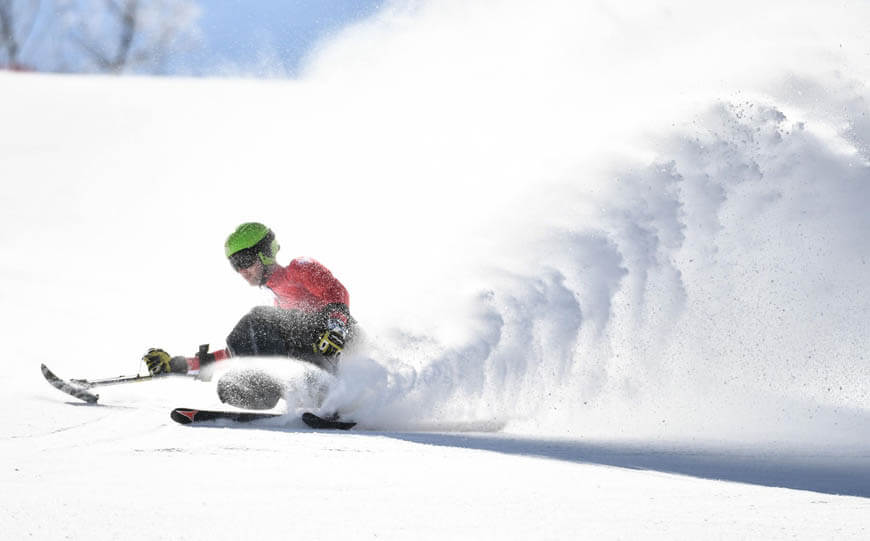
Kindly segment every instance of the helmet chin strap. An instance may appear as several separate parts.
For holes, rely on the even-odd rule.
[[[264,256],[262,252],[258,252],[258,257],[261,263],[263,270],[260,281],[260,287],[265,286],[271,276],[271,264],[274,264],[274,259],[268,259]],[[266,263],[271,260],[273,263]]]

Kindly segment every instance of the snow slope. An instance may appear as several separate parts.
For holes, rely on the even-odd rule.
[[[521,2],[475,3],[395,3],[321,47],[298,80],[269,82],[0,74],[0,243],[0,315],[8,389],[0,399],[0,530],[12,538],[237,538],[263,534],[326,538],[566,538],[571,537],[866,538],[870,525],[869,300],[870,152],[864,4],[849,2],[822,9],[810,3],[725,5],[670,2],[654,7],[548,1],[533,12]],[[269,295],[245,286],[221,257],[224,237],[240,221],[269,222],[283,246],[278,260],[310,254],[328,265],[351,291],[353,311],[369,339],[346,359],[324,409],[340,408],[359,420],[361,430],[346,434],[315,433],[288,418],[251,427],[181,427],[168,420],[170,408],[217,406],[213,383],[174,380],[106,388],[98,406],[80,405],[45,384],[38,369],[44,361],[61,377],[99,378],[140,371],[139,357],[151,345],[190,355],[205,341],[218,347],[237,318]],[[498,432],[461,432],[481,422]]]

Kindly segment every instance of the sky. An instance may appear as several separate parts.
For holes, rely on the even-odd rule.
[[[301,65],[314,47],[347,26],[371,16],[383,6],[383,0],[335,1],[295,0],[291,1],[273,0],[246,2],[235,0],[186,0],[182,2],[169,0],[140,3],[140,35],[133,43],[133,51],[140,50],[146,41],[153,44],[157,34],[154,30],[181,23],[183,30],[175,35],[169,47],[160,47],[160,56],[135,65],[131,70],[137,73],[150,72],[161,75],[284,78],[298,76]],[[33,28],[22,44],[18,60],[21,65],[40,71],[80,72],[96,69],[83,43],[111,57],[117,48],[118,25],[115,17],[101,0],[71,0],[57,3],[37,3],[38,15],[30,26],[30,4],[15,3],[19,40],[24,28]]]
[[[258,77],[292,77],[298,74],[300,63],[318,41],[324,40],[344,26],[369,16],[383,4],[383,0],[293,0],[266,0],[251,2],[240,0],[208,0],[199,2],[201,13],[198,23],[201,33],[201,39],[193,50],[176,52],[165,66],[170,74],[216,75],[240,75]]]

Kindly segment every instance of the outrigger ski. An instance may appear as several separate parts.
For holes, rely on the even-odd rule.
[[[171,411],[171,418],[181,424],[190,424],[224,419],[239,422],[247,422],[283,416],[285,414],[273,413],[247,412],[219,410],[203,410],[188,408],[177,408]],[[309,412],[304,412],[301,419],[307,426],[317,429],[327,429],[348,430],[356,425],[355,422],[324,418]]]
[[[48,369],[45,364],[41,364],[41,371],[46,380],[54,387],[70,395],[90,403],[96,403],[100,395],[98,395],[87,391],[93,387],[114,385],[154,380],[155,376],[148,375],[122,376],[110,378],[94,380],[78,379],[72,379],[68,381],[61,379]]]
[[[99,395],[88,392],[89,385],[80,383],[70,383],[58,377],[47,368],[45,364],[41,364],[41,369],[42,373],[47,381],[56,388],[70,395],[90,403],[96,403],[99,397]]]

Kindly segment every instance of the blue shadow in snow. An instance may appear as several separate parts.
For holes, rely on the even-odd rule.
[[[766,449],[693,448],[689,446],[608,442],[590,442],[463,434],[402,433],[386,432],[379,435],[416,443],[497,452],[506,454],[546,458],[585,464],[595,464],[684,475],[700,478],[802,490],[838,495],[870,497],[870,451],[840,454],[828,449],[821,451],[782,451]]]

